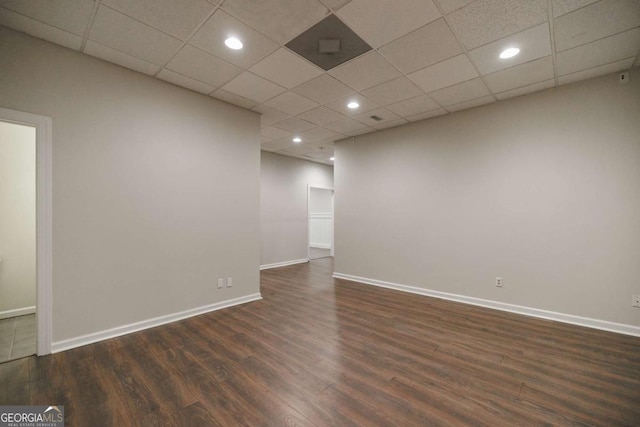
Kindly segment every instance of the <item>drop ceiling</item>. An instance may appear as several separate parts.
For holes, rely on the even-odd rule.
[[[640,66],[640,0],[219,0],[0,0],[0,24],[206,95],[261,113],[262,150],[329,164],[334,141],[490,103],[613,72]],[[288,43],[333,14],[373,49],[326,71],[287,48]],[[223,44],[229,34],[240,38],[245,48],[234,52]],[[520,47],[520,54],[508,60],[498,58],[501,51],[512,46]],[[345,104],[355,100],[361,107],[351,111]],[[293,143],[293,136],[300,136],[302,143]]]

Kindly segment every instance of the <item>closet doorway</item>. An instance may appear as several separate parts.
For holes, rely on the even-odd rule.
[[[334,256],[334,193],[333,189],[308,186],[308,256],[309,260],[330,257]]]

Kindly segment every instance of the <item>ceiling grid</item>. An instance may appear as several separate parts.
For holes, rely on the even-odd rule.
[[[262,149],[331,165],[334,141],[546,89],[597,76],[640,66],[640,2],[634,0],[261,0],[101,0],[0,0],[0,24],[262,114],[261,123]],[[332,15],[366,43],[373,49],[325,71],[285,45]],[[224,45],[224,38],[234,36],[244,43],[244,49],[230,52]],[[519,56],[501,60],[497,55],[508,47],[519,47]],[[348,109],[346,103],[358,101],[358,109]]]

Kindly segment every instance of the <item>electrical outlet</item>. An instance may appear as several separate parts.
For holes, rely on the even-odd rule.
[[[220,289],[224,287],[224,279],[222,278],[218,278],[217,284],[217,288]]]
[[[632,307],[635,307],[640,308],[640,295],[632,295]]]
[[[627,83],[629,80],[629,71],[627,71],[619,74],[619,82],[622,83]]]
[[[233,287],[232,286],[232,279],[233,278],[229,277],[227,279],[227,286],[226,284],[227,288]]]
[[[503,281],[502,277],[496,277],[496,282],[495,280],[496,287],[503,287]]]

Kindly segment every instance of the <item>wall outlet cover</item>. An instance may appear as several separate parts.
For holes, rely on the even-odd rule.
[[[630,75],[629,71],[627,71],[619,74],[619,82],[622,83],[627,83],[629,80]]]

